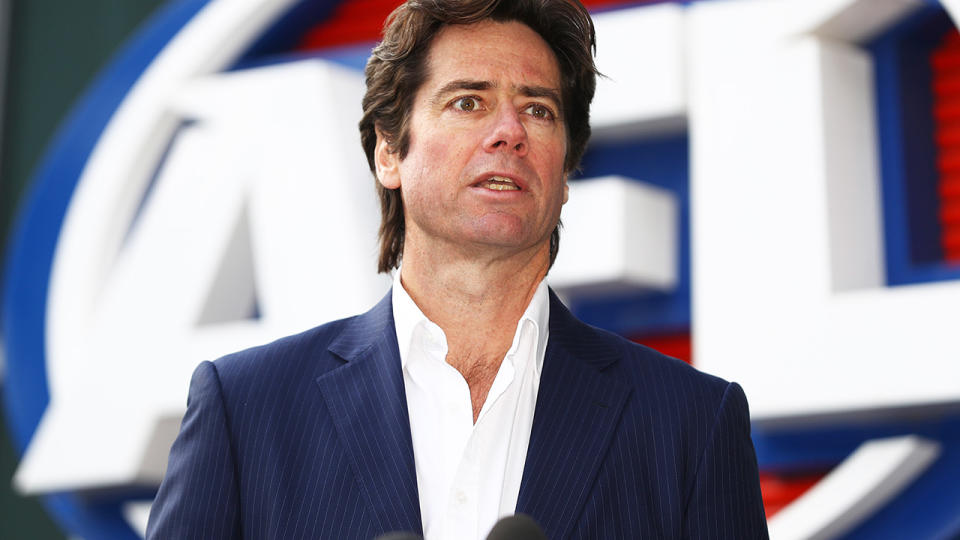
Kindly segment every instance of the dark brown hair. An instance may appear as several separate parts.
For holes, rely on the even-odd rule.
[[[593,58],[595,47],[595,32],[590,16],[578,0],[409,0],[391,13],[385,24],[383,40],[375,47],[366,67],[366,93],[362,101],[363,115],[359,125],[362,143],[371,170],[376,175],[375,152],[378,131],[386,138],[391,152],[397,152],[403,160],[409,149],[409,117],[416,93],[427,77],[427,58],[432,40],[444,25],[470,24],[489,19],[499,22],[517,21],[525,24],[539,34],[550,47],[558,61],[562,81],[561,98],[568,142],[564,168],[567,173],[578,167],[590,135],[589,108],[595,92],[597,70]],[[379,272],[387,272],[398,266],[404,245],[404,209],[399,189],[389,190],[376,181],[381,208]],[[550,238],[550,265],[554,262],[559,246],[559,222]]]

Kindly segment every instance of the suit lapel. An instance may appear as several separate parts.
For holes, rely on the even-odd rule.
[[[589,494],[600,465],[612,440],[614,431],[630,390],[627,386],[602,373],[603,369],[619,359],[619,353],[607,338],[575,319],[551,291],[550,320],[550,336],[542,373],[538,398],[516,511],[529,514],[543,527],[548,538],[564,538],[568,536]]]
[[[339,435],[353,462],[356,476],[379,522],[379,529],[386,531],[422,531],[415,467],[403,379],[392,313],[391,292],[369,312],[345,323],[343,330],[328,349],[347,363],[321,376],[317,380],[334,420]]]

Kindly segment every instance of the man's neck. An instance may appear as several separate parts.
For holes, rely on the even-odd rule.
[[[542,264],[536,264],[536,258],[530,261],[499,261],[493,262],[465,261],[445,262],[441,264],[404,257],[401,280],[406,291],[426,316],[443,329],[449,340],[459,333],[471,336],[492,331],[503,330],[512,339],[516,325],[546,273],[549,260],[544,260]]]
[[[405,249],[401,274],[401,284],[426,317],[441,328],[446,336],[448,348],[447,362],[462,374],[470,387],[476,418],[503,359],[510,347],[519,321],[549,268],[549,246],[543,246],[540,250],[504,259],[491,260],[459,259],[435,260],[424,252]]]

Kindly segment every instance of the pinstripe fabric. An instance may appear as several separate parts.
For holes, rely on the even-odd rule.
[[[273,538],[371,538],[386,531],[421,531],[416,475],[389,293],[372,311],[198,366],[194,375],[181,432],[171,450],[168,469],[150,517],[148,539]],[[766,533],[745,399],[739,386],[700,373],[685,364],[576,321],[551,292],[550,336],[517,510],[532,515],[552,538],[766,538]]]
[[[369,539],[386,531],[405,530],[420,532],[419,503],[402,379],[389,297],[363,316],[332,323],[267,345],[237,353],[198,367],[193,377],[187,411],[179,435],[172,448],[167,471],[151,513],[147,537],[161,539],[255,538],[260,539]]]
[[[541,524],[549,538],[606,539],[646,538],[741,539],[767,538],[754,449],[749,436],[749,416],[745,397],[739,386],[699,372],[684,363],[577,321],[555,296],[551,295],[550,337],[517,511],[529,514]]]

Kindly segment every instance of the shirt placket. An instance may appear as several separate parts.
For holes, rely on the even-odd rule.
[[[450,492],[447,508],[446,531],[444,539],[475,538],[478,534],[478,523],[480,494],[480,472],[483,466],[483,460],[479,453],[481,432],[475,427],[464,449]]]

